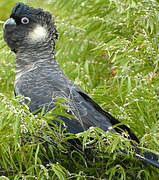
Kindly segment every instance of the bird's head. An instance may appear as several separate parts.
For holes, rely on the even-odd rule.
[[[50,13],[39,8],[38,9],[30,7],[21,3],[17,3],[13,8],[9,19],[5,22],[3,27],[4,35],[4,39],[7,44],[10,48],[10,49],[16,53],[21,49],[30,48],[37,48],[41,45],[49,42],[50,46],[55,46],[55,41],[58,37],[58,35],[55,24],[52,20],[52,17]]]

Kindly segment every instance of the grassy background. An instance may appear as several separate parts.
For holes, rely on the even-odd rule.
[[[143,1],[129,0],[63,0],[27,1],[23,2],[34,7],[40,7],[52,13],[59,32],[59,39],[56,46],[56,55],[58,61],[69,78],[82,88],[86,92],[107,111],[117,118],[123,123],[128,125],[141,141],[141,146],[152,151],[157,153],[159,148],[159,115],[158,111],[159,107],[159,58],[158,54],[159,48],[159,21],[158,0],[149,0]],[[0,38],[0,135],[0,179],[154,179],[158,178],[159,170],[140,161],[133,158],[130,152],[128,156],[121,154],[119,149],[131,147],[129,142],[123,138],[110,133],[103,132],[99,129],[91,129],[77,136],[83,137],[83,147],[75,149],[66,141],[70,138],[57,128],[52,129],[46,124],[52,117],[52,111],[43,117],[41,113],[36,117],[32,116],[29,112],[27,107],[18,104],[17,100],[14,99],[14,54],[10,52],[3,40],[2,26],[4,21],[9,17],[13,5],[19,1],[11,0],[0,0],[0,21],[1,25]],[[104,146],[105,138],[107,138],[107,143],[110,146]],[[90,137],[94,137],[94,142],[90,141]],[[98,135],[102,132],[102,137]]]

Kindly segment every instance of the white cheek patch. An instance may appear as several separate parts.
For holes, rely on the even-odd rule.
[[[36,42],[38,41],[42,41],[46,39],[47,37],[47,31],[44,26],[43,28],[41,25],[37,25],[33,30],[31,33],[30,31],[28,36],[29,40]]]

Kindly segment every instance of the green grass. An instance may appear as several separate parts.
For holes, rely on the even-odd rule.
[[[159,48],[159,21],[158,0],[145,0],[147,1],[135,0],[69,0],[41,1],[22,1],[34,7],[40,7],[52,12],[55,21],[59,32],[59,40],[57,40],[56,53],[57,59],[67,76],[78,85],[106,110],[116,117],[123,123],[129,126],[141,141],[140,146],[157,153],[159,148],[159,115],[158,111],[159,107],[159,58],[158,54]],[[3,40],[3,34],[1,29],[0,34],[0,179],[90,179],[157,179],[159,170],[138,160],[133,158],[130,142],[126,139],[116,134],[105,132],[97,128],[91,129],[76,136],[83,142],[81,147],[75,148],[67,141],[75,136],[69,136],[56,127],[50,128],[48,124],[53,116],[51,112],[44,116],[41,114],[35,117],[29,113],[27,106],[20,105],[14,97],[14,77],[15,73],[14,66],[14,56],[7,47]],[[1,0],[0,11],[0,25],[3,26],[3,22],[9,17],[12,7],[17,1],[9,1]],[[127,155],[121,153],[119,149],[128,149],[129,154]]]

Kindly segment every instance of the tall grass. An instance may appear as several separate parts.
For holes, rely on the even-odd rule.
[[[159,21],[158,0],[152,0],[139,1],[133,0],[60,0],[54,1],[47,0],[45,1],[22,1],[34,7],[40,7],[52,13],[59,32],[59,39],[57,42],[56,53],[57,59],[67,76],[85,91],[108,112],[130,127],[140,140],[141,149],[148,149],[153,152],[159,153],[159,115],[158,111],[159,107],[159,69],[158,65],[159,61],[158,51],[159,43]],[[74,144],[68,143],[69,139],[74,139],[73,135],[69,136],[56,126],[52,128],[47,124],[51,122],[53,111],[44,116],[40,114],[36,117],[29,113],[28,107],[24,105],[20,105],[14,97],[14,56],[7,47],[3,40],[3,35],[1,29],[0,34],[0,122],[0,171],[1,179],[157,179],[159,170],[134,158],[132,154],[131,143],[126,139],[116,134],[105,132],[97,128],[93,128],[76,136],[82,141],[82,146]],[[0,23],[2,27],[4,21],[8,18],[13,6],[17,1],[8,1],[2,0],[0,7]],[[127,149],[130,153],[127,155],[121,153],[120,149]]]

